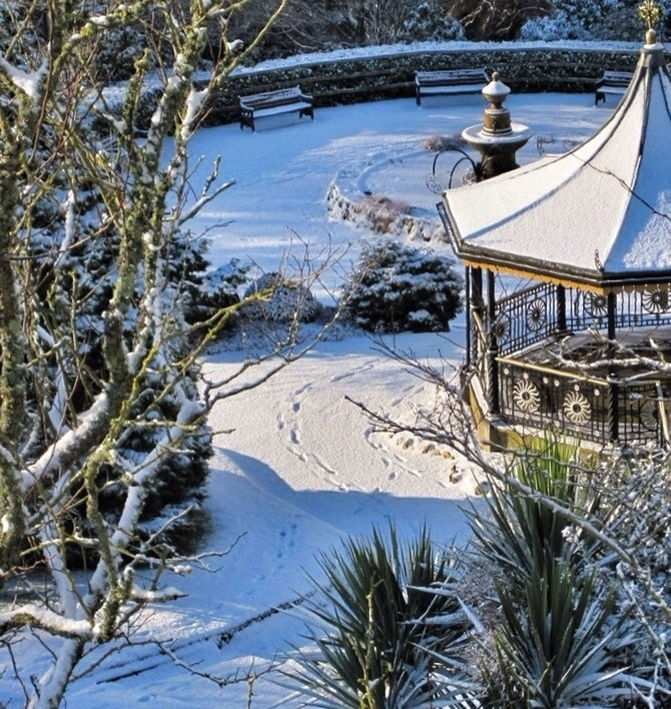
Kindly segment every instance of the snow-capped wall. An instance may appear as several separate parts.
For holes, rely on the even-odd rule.
[[[316,106],[329,105],[413,95],[414,71],[484,66],[490,71],[496,69],[513,89],[518,92],[557,91],[573,92],[591,90],[593,80],[604,70],[633,70],[640,48],[639,43],[566,41],[548,42],[453,42],[427,42],[402,45],[390,45],[298,55],[238,69],[230,76],[226,89],[219,97],[211,117],[213,123],[235,121],[238,116],[237,96],[297,84],[306,92],[314,94]]]

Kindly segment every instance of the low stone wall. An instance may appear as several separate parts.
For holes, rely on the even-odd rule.
[[[377,234],[399,236],[412,241],[436,242],[445,240],[445,232],[438,218],[418,217],[398,210],[392,202],[387,205],[382,202],[368,201],[364,195],[357,195],[343,188],[336,177],[329,185],[326,196],[327,212],[332,219],[363,226]]]
[[[574,92],[593,90],[593,80],[605,70],[629,71],[634,69],[639,53],[637,47],[625,48],[570,48],[563,45],[556,46],[518,47],[511,43],[501,46],[491,43],[466,47],[459,41],[452,50],[447,42],[445,48],[310,62],[303,62],[299,55],[295,65],[279,68],[242,71],[231,76],[225,89],[218,98],[208,121],[213,124],[236,121],[239,113],[237,96],[299,84],[303,90],[313,94],[316,107],[414,95],[414,71],[419,70],[484,67],[490,72],[496,69],[507,84],[516,92],[539,92],[543,91]]]

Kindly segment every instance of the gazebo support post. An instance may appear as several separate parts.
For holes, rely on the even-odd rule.
[[[471,287],[470,302],[471,312],[468,319],[470,321],[473,316],[478,316],[481,322],[484,309],[482,269],[478,267],[471,267]],[[471,361],[477,363],[479,357],[484,355],[484,351],[480,352],[478,346],[479,341],[477,328],[471,328]]]
[[[616,372],[611,369],[609,372],[609,386],[608,409],[609,432],[611,442],[619,440],[619,387],[616,380]],[[614,341],[616,336],[616,312],[617,300],[615,291],[610,291],[607,296],[607,334],[609,341]],[[614,355],[610,346],[608,349],[610,356]]]
[[[497,358],[499,353],[498,343],[493,328],[496,316],[495,273],[491,270],[487,270],[488,287],[487,291],[488,297],[488,318],[489,324],[487,358],[487,397],[490,413],[495,414],[500,414],[499,385],[499,375]]]
[[[566,332],[566,294],[565,285],[559,284],[556,290],[557,325],[557,332]]]
[[[467,265],[465,268],[465,277],[464,281],[465,287],[466,315],[465,322],[466,330],[465,334],[466,340],[466,367],[469,368],[471,364],[471,318],[470,314],[471,300],[471,286],[470,282],[471,274],[471,268]]]

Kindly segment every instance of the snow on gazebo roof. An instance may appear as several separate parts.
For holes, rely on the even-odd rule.
[[[610,119],[586,143],[559,157],[548,157],[483,182],[446,191],[443,195],[448,233],[458,256],[468,264],[527,275],[539,280],[564,283],[602,292],[614,287],[671,281],[671,77],[665,64],[663,48],[652,35],[648,37],[629,88]]]

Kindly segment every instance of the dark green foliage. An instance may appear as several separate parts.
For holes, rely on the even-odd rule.
[[[549,708],[589,705],[613,706],[613,701],[620,697],[631,698],[631,691],[627,686],[629,678],[623,675],[624,667],[617,667],[613,652],[620,646],[619,625],[613,626],[613,593],[599,594],[597,576],[593,573],[579,579],[569,559],[554,558],[548,553],[542,563],[535,563],[523,584],[523,596],[515,585],[499,581],[497,588],[503,616],[496,639],[496,656],[500,677],[493,681],[489,675],[490,701],[496,706],[525,706]]]
[[[490,515],[472,514],[472,529],[480,548],[489,558],[494,559],[511,584],[514,579],[523,587],[530,573],[545,561],[546,554],[551,558],[559,558],[569,546],[565,534],[572,529],[570,523],[538,499],[518,495],[510,485],[501,487],[492,484],[493,494],[486,499]],[[598,505],[598,497],[588,498],[585,492],[586,479],[571,462],[573,455],[571,450],[555,441],[550,443],[518,460],[513,473],[518,481],[541,496],[554,500],[579,515],[591,515]],[[573,561],[578,564],[577,551]],[[584,537],[577,529],[574,534]]]
[[[427,249],[421,249],[390,240],[377,242],[364,246],[361,256],[343,291],[343,298],[348,312],[356,324],[366,330],[378,333],[408,331],[418,332],[450,330],[448,322],[462,309],[461,293],[462,279],[454,272],[452,260]]]
[[[164,290],[166,316],[174,320],[181,334],[162,344],[164,351],[146,373],[142,388],[133,404],[128,422],[117,444],[116,457],[101,469],[100,510],[110,520],[118,517],[127,495],[125,470],[140,465],[165,433],[167,422],[174,421],[181,405],[176,391],[164,390],[174,380],[181,360],[188,351],[188,325],[209,317],[219,308],[231,304],[223,301],[228,292],[235,298],[236,268],[229,271],[230,284],[221,273],[215,289],[206,277],[206,243],[181,232],[165,247],[166,286]],[[62,235],[64,216],[61,207],[32,244],[33,250],[43,256],[34,260],[34,268],[39,270],[39,289],[34,300],[35,314],[47,332],[59,332],[75,317],[68,369],[76,382],[70,404],[72,417],[90,407],[99,390],[99,382],[106,377],[102,346],[103,320],[117,277],[115,267],[120,238],[112,228],[98,234],[93,227],[80,234],[78,244],[60,257],[63,261],[61,268],[51,269]],[[155,541],[184,552],[192,551],[205,530],[207,522],[203,507],[211,446],[211,431],[202,423],[185,436],[170,454],[162,460],[154,480],[148,485],[138,534],[145,539],[172,517],[176,518]],[[186,370],[180,391],[195,403],[199,398],[195,383],[198,375],[194,364]],[[97,194],[93,191],[81,195],[76,208],[83,215],[90,214],[92,222],[99,206]],[[81,503],[70,510],[70,524],[88,532],[83,497]],[[40,455],[41,438],[32,430],[27,454]],[[138,278],[134,299],[139,302],[145,284]],[[37,408],[42,394],[30,391],[30,404]],[[128,346],[134,325],[130,320],[127,324]],[[51,378],[55,381],[58,364],[54,359]]]
[[[465,39],[463,27],[452,17],[444,12],[442,7],[436,7],[435,0],[433,3],[423,0],[409,9],[398,38],[406,42],[428,40],[461,40]]]
[[[496,589],[502,612],[501,620],[495,631],[495,668],[482,666],[488,692],[487,702],[494,706],[536,707],[611,706],[621,698],[630,696],[629,683],[640,681],[623,673],[626,668],[618,660],[618,652],[632,641],[615,609],[613,583],[601,572],[600,563],[603,553],[599,543],[541,500],[554,501],[564,509],[580,518],[593,518],[599,506],[599,499],[589,492],[589,481],[568,448],[552,442],[539,451],[535,451],[519,459],[512,474],[529,491],[526,495],[512,482],[492,482],[487,515],[473,513],[472,526],[479,550],[494,565]]]
[[[312,322],[322,313],[322,306],[315,298],[309,288],[300,282],[289,279],[276,272],[271,272],[262,275],[253,281],[244,293],[244,297],[252,299],[250,303],[244,307],[242,312],[246,318],[257,319],[274,323]],[[260,296],[256,301],[254,296]]]
[[[445,673],[456,683],[454,667],[458,662],[451,655],[467,631],[466,617],[451,585],[453,571],[445,554],[436,554],[425,529],[405,547],[400,544],[392,526],[386,541],[376,528],[370,540],[360,541],[351,538],[344,543],[342,551],[322,556],[320,564],[327,580],[314,584],[326,603],[306,601],[309,612],[308,622],[325,631],[324,635],[311,630],[308,638],[317,645],[317,653],[303,652],[298,656],[300,671],[290,677],[301,685],[305,694],[317,698],[317,705],[374,709],[422,706],[427,702],[450,695],[446,684],[438,675]]]

